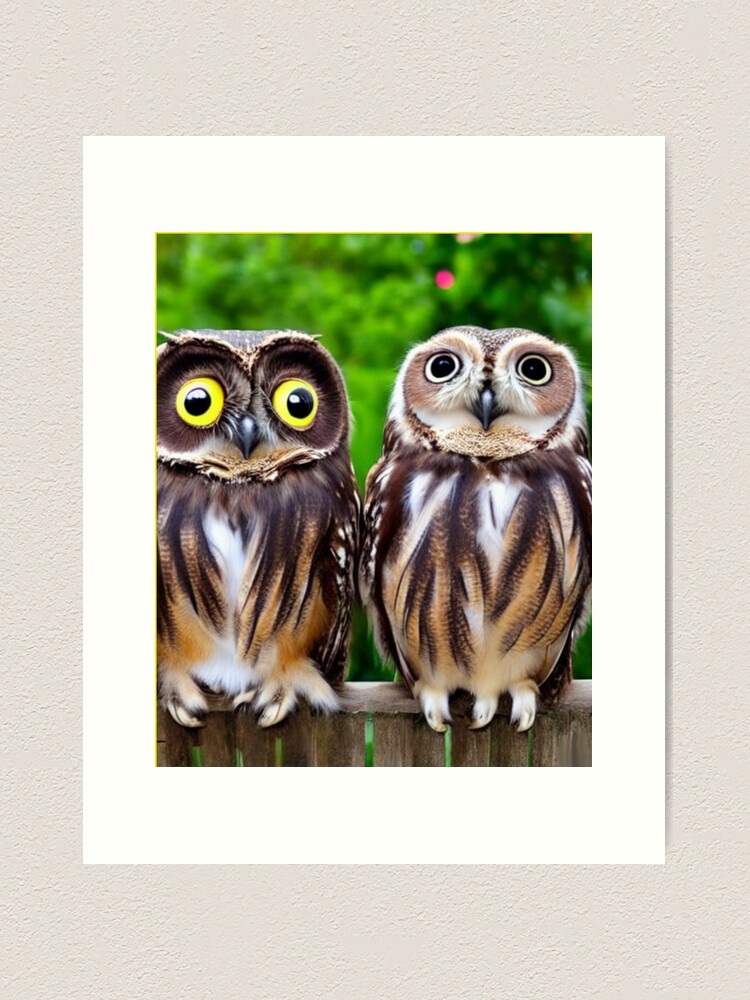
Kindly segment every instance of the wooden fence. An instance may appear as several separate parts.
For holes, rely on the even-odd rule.
[[[215,699],[204,729],[188,729],[179,725],[161,708],[157,717],[157,766],[529,766],[590,766],[592,749],[591,681],[575,681],[565,699],[551,710],[541,707],[531,731],[520,735],[509,723],[509,702],[502,703],[498,715],[484,731],[468,730],[471,702],[467,696],[455,696],[450,703],[454,723],[445,735],[433,732],[425,722],[417,705],[402,685],[395,683],[350,683],[345,686],[341,713],[331,716],[313,716],[307,707],[301,705],[293,715],[270,729],[259,728],[253,714],[232,712],[231,704]]]

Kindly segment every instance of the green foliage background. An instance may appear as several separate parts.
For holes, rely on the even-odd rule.
[[[395,375],[408,349],[446,326],[469,324],[492,328],[516,326],[533,329],[571,346],[586,374],[591,372],[591,236],[587,234],[158,234],[157,239],[157,330],[171,331],[183,328],[247,329],[290,328],[322,335],[322,342],[339,362],[345,375],[354,419],[352,455],[360,487],[379,454],[386,410]],[[350,680],[373,680],[393,677],[392,669],[380,663],[361,611],[356,614]],[[577,677],[591,677],[591,628],[578,643],[574,666]],[[447,270],[455,280],[449,288],[437,287],[436,273]]]

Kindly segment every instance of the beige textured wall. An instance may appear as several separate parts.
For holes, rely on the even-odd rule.
[[[7,861],[0,874],[2,995],[14,998],[473,998],[748,997],[748,882],[747,597],[748,515],[740,461],[748,452],[736,429],[748,430],[748,5],[741,3],[450,3],[189,4],[71,3],[6,4],[2,12],[2,166],[3,393],[4,570],[0,579],[4,615],[2,813]],[[409,134],[666,134],[668,156],[668,278],[673,372],[674,568],[669,727],[667,865],[663,867],[268,868],[82,868],[81,864],[81,550],[80,504],[81,142],[82,134],[198,134]],[[486,812],[456,802],[467,814],[467,838]],[[502,802],[498,838],[520,805]],[[430,836],[427,816],[424,831],[394,831],[394,836]],[[630,636],[638,656],[637,621]]]

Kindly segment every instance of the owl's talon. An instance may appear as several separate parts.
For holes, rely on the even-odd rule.
[[[492,720],[496,713],[498,702],[498,697],[490,698],[477,698],[472,711],[472,721],[467,728],[475,730],[485,728]]]
[[[448,727],[445,721],[437,715],[430,713],[425,716],[425,717],[430,727],[436,732],[443,733],[447,731]]]
[[[535,720],[535,714],[526,710],[523,711],[521,718],[517,727],[517,732],[522,733],[528,731],[532,726]]]
[[[258,718],[258,726],[262,728],[267,728],[277,724],[282,721],[288,714],[291,708],[291,704],[288,700],[280,702],[275,702],[267,706]]]
[[[451,721],[448,693],[431,690],[422,690],[419,695],[419,700],[426,720],[431,728],[437,732],[444,733]]]
[[[258,727],[267,728],[282,722],[295,706],[296,700],[294,691],[269,684],[264,687],[259,688],[255,700],[255,710],[259,713],[258,720]]]
[[[182,704],[171,701],[167,703],[167,709],[174,720],[179,724],[188,728],[199,728],[205,726],[205,713],[196,714],[192,713]]]
[[[247,711],[252,707],[252,704],[256,697],[257,691],[254,687],[235,696],[233,702],[233,708],[236,712],[238,710]]]
[[[512,700],[511,723],[518,723],[517,730],[520,733],[528,731],[534,723],[536,712],[536,695],[535,691],[527,688],[511,690]]]
[[[200,688],[189,675],[172,669],[165,665],[161,665],[159,676],[159,695],[161,703],[169,712],[174,721],[187,728],[199,728],[205,725],[205,720],[208,713],[208,705]]]

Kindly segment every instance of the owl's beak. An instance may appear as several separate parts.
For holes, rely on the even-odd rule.
[[[232,441],[237,445],[243,456],[247,460],[251,452],[257,443],[260,436],[259,428],[255,420],[251,417],[247,415],[242,417],[238,424],[235,425],[232,435]]]
[[[487,386],[480,394],[475,404],[474,413],[481,422],[484,431],[487,432],[493,419],[499,414],[496,411],[496,399],[494,391]]]

